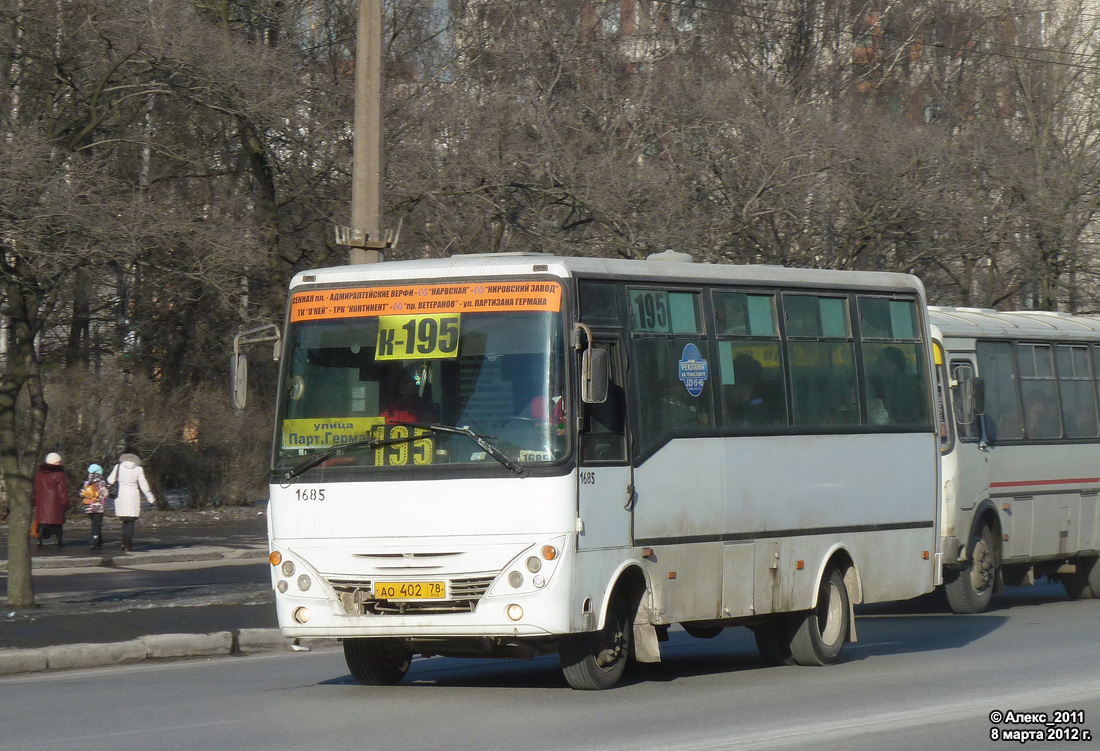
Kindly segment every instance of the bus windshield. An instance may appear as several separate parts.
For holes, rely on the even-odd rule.
[[[524,464],[561,461],[567,454],[565,345],[561,313],[546,311],[509,311],[363,317],[304,320],[290,324],[280,397],[280,425],[274,469],[287,469],[330,447],[375,439],[386,445],[349,447],[323,462],[323,466],[423,470],[438,465],[498,463],[491,453],[466,434],[426,429],[428,425],[456,426],[477,433],[509,459]]]

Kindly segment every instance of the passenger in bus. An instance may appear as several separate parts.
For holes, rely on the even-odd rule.
[[[438,421],[439,411],[435,404],[421,394],[415,367],[404,367],[392,375],[387,390],[386,402],[380,413],[387,424],[400,423],[432,423]]]
[[[770,402],[767,385],[763,378],[763,367],[759,361],[747,353],[742,353],[733,358],[733,371],[734,383],[725,389],[726,401],[726,417],[729,424],[741,426],[755,426],[771,424],[775,421],[775,412]]]
[[[892,424],[901,424],[920,421],[920,406],[921,386],[916,375],[908,371],[908,362],[903,351],[897,347],[890,346],[883,349],[876,361],[872,390],[878,392],[885,408],[888,422]]]
[[[889,424],[890,417],[883,400],[883,388],[880,380],[876,378],[869,379],[868,386],[868,397],[867,401],[868,411],[868,423],[874,425],[880,425]]]
[[[1058,411],[1054,403],[1054,396],[1036,389],[1031,391],[1024,400],[1024,404],[1027,410],[1024,417],[1027,429],[1027,438],[1062,438],[1062,422],[1058,418]]]
[[[658,432],[669,429],[689,426],[694,427],[704,424],[705,416],[700,415],[687,400],[693,399],[679,380],[661,376],[657,385],[658,397],[642,407],[644,415],[647,411],[650,417],[648,428]]]

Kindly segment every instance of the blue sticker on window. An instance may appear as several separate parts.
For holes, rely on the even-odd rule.
[[[679,365],[679,378],[684,384],[689,394],[694,397],[698,397],[701,393],[708,377],[708,363],[702,357],[697,345],[690,343],[685,346]]]

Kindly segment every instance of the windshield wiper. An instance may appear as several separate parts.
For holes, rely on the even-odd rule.
[[[344,450],[355,448],[375,448],[405,443],[422,438],[423,434],[411,434],[405,437],[397,437],[386,439],[369,438],[329,447],[319,454],[304,461],[284,474],[282,480],[287,483]],[[525,477],[530,473],[526,467],[516,462],[486,440],[494,436],[482,436],[466,427],[462,427],[434,424],[423,424],[407,422],[395,422],[395,424],[434,432],[464,435],[470,438],[489,455],[520,477]]]
[[[481,435],[475,432],[468,427],[464,427],[436,424],[424,424],[408,422],[395,422],[394,424],[436,432],[454,434],[467,436],[472,440],[489,455],[520,477],[526,477],[529,473],[528,468],[513,460],[487,440],[496,436]]]

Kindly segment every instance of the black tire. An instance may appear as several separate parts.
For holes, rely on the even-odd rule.
[[[578,690],[601,690],[610,688],[617,684],[624,674],[630,656],[633,631],[633,614],[622,594],[614,594],[610,603],[604,628],[597,632],[564,635],[559,650],[563,673],[570,686]]]
[[[993,540],[992,530],[987,526],[983,526],[971,539],[969,547],[969,561],[966,568],[945,570],[945,583],[944,588],[951,610],[957,614],[974,614],[982,612],[987,609],[990,603],[996,579],[997,567],[996,561],[997,555]]]
[[[1076,558],[1076,572],[1072,574],[1065,574],[1060,577],[1069,598],[1074,600],[1100,598],[1100,557]]]
[[[771,621],[757,626],[753,628],[754,637],[759,651],[764,660],[767,664],[775,666],[786,665],[794,665],[795,661],[791,653],[790,640],[786,620],[782,617],[778,617]]]
[[[700,639],[710,639],[719,635],[723,630],[723,626],[717,625],[698,625],[690,623],[680,623],[684,630],[692,637]]]
[[[376,638],[344,638],[343,646],[346,663],[352,675],[361,685],[393,685],[400,682],[410,667],[412,654],[405,643],[398,639]]]
[[[849,599],[845,583],[839,570],[831,569],[822,580],[815,609],[793,615],[791,621],[790,651],[795,662],[800,665],[812,666],[833,664],[837,660],[849,633]]]

